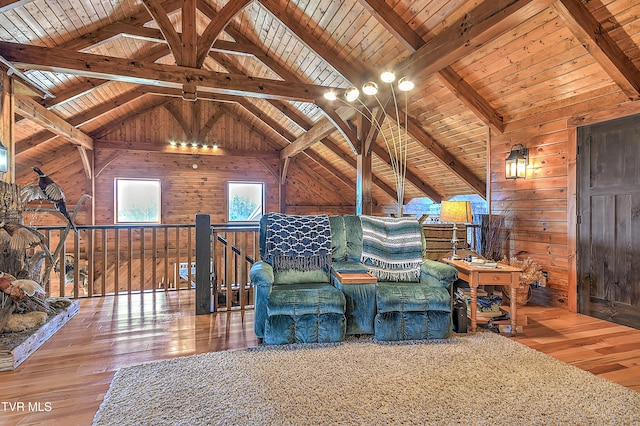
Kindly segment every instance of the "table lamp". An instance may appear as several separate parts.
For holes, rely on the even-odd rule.
[[[470,201],[444,201],[441,203],[440,218],[441,222],[453,223],[452,246],[452,255],[450,259],[455,260],[461,258],[456,254],[457,236],[457,223],[473,223],[473,218]]]

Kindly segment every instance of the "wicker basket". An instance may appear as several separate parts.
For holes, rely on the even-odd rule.
[[[517,289],[516,298],[516,304],[519,306],[524,306],[531,300],[532,294],[532,290],[530,285],[525,285],[521,284]],[[510,303],[510,287],[504,285],[502,289],[503,291],[503,298],[506,302]]]

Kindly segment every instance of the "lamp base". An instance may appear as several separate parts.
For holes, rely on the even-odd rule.
[[[452,235],[452,241],[451,239],[452,247],[452,255],[448,258],[451,260],[460,260],[461,258],[457,254],[457,241],[458,243],[457,236],[457,227],[455,223],[453,224]]]

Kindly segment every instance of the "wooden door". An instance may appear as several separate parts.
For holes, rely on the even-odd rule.
[[[578,129],[578,221],[577,244],[578,308],[581,313],[640,329],[640,115],[584,127]]]

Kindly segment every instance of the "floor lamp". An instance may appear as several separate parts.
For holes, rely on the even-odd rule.
[[[444,223],[453,223],[452,246],[452,255],[450,259],[455,260],[461,258],[456,254],[457,238],[457,223],[473,223],[473,217],[471,209],[471,205],[469,201],[443,201],[441,204],[440,217],[440,221]]]

